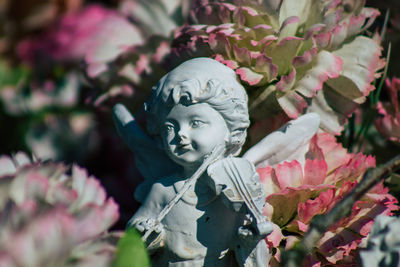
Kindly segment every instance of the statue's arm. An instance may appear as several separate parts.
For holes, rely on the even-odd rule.
[[[221,194],[223,203],[229,208],[237,212],[238,230],[234,240],[233,249],[235,253],[236,260],[240,266],[248,267],[255,266],[268,266],[270,255],[269,251],[264,239],[272,230],[271,224],[263,214],[262,210],[265,204],[265,197],[259,177],[255,169],[253,164],[246,159],[240,158],[229,157],[220,160],[212,164],[208,169],[209,181],[211,187],[217,194]],[[246,206],[245,210],[242,206]]]
[[[136,154],[144,154],[148,149],[152,149],[156,146],[153,141],[140,127],[137,123],[134,118],[124,105],[120,104],[116,104],[113,108],[113,112],[114,122],[118,132],[121,137],[131,150]]]
[[[120,136],[135,155],[135,162],[138,169],[145,179],[145,181],[135,190],[135,197],[139,202],[143,202],[149,191],[152,185],[158,178],[167,176],[177,171],[178,166],[167,157],[162,149],[157,146],[156,142],[145,133],[139,126],[134,118],[124,105],[120,104],[116,104],[113,109],[113,116],[115,125]]]
[[[146,241],[149,252],[152,253],[158,249],[164,246],[165,234],[164,228],[162,223],[155,220],[165,205],[167,198],[168,192],[171,191],[160,183],[154,183],[146,199],[142,205],[129,221],[128,223],[128,227],[135,227],[143,236],[147,230],[154,229],[153,233],[148,237]]]

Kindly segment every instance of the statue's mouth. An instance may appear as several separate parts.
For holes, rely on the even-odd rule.
[[[192,150],[192,147],[190,143],[184,143],[177,145],[177,146],[175,150],[175,154],[176,152],[179,156],[180,155]]]
[[[182,142],[178,144],[177,148],[182,149],[190,149],[191,147],[191,143],[189,142]]]

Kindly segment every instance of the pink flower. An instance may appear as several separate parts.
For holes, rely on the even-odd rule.
[[[118,207],[112,198],[107,198],[105,191],[96,178],[88,176],[86,171],[76,166],[72,167],[71,174],[66,174],[68,167],[62,164],[48,162],[44,163],[38,162],[32,162],[24,153],[19,153],[13,158],[5,156],[0,157],[1,182],[0,189],[3,193],[0,198],[0,215],[2,219],[2,237],[0,241],[0,266],[28,266],[63,265],[71,256],[75,248],[91,241],[93,250],[97,250],[97,239],[101,238],[104,234],[117,220],[119,216]],[[104,262],[111,262],[113,253],[106,253],[107,257],[103,258]],[[86,254],[81,254],[77,258],[90,257],[92,252],[87,248]]]
[[[379,102],[377,107],[378,109],[379,117],[375,121],[375,125],[377,129],[382,136],[395,142],[400,142],[400,117],[399,102],[400,82],[400,78],[393,78],[392,80],[386,79],[385,83],[390,100],[390,102]]]
[[[127,82],[110,87],[110,81],[106,81],[105,77],[97,77],[110,70],[109,67],[123,54],[143,44],[143,32],[123,15],[114,10],[108,9],[99,5],[92,4],[64,15],[57,20],[40,34],[26,38],[19,43],[17,49],[18,54],[22,61],[28,63],[41,71],[41,75],[54,72],[54,65],[70,68],[80,66],[84,61],[89,78],[99,78],[98,84],[105,84],[103,89],[110,90],[101,98],[120,95],[129,96],[133,94],[132,84]],[[52,102],[52,95],[56,94],[59,90],[53,81],[45,81],[43,85],[40,81],[40,90],[33,90],[28,107],[35,110]],[[2,94],[3,98],[12,100],[5,102],[22,102],[19,98],[24,98],[18,94],[19,88],[11,88]],[[124,66],[113,66],[112,71],[113,78]],[[64,96],[66,103],[71,104],[71,99]],[[31,83],[30,88],[37,89],[37,85]],[[13,110],[16,103],[9,104]],[[79,89],[79,83],[74,90]]]
[[[288,239],[293,246],[292,238],[300,238],[308,229],[311,219],[316,215],[326,213],[348,193],[351,189],[355,187],[367,169],[375,166],[375,161],[373,157],[360,154],[349,154],[330,134],[324,133],[315,135],[311,141],[304,166],[296,161],[282,163],[274,167],[269,166],[257,169],[267,195],[267,205],[264,211],[271,221],[279,227],[280,231],[276,230],[267,239],[270,245],[279,249],[288,248]],[[365,241],[375,217],[380,214],[389,214],[393,211],[398,209],[397,200],[380,183],[361,199],[354,204],[351,215],[339,221],[326,232],[315,248],[315,254],[307,260],[311,263],[324,265],[335,264],[354,263],[355,251],[360,244]],[[274,259],[279,262],[279,253]]]
[[[107,50],[102,49],[102,58],[98,61],[114,59],[119,54],[121,50],[125,50],[140,38],[134,26],[123,17],[116,12],[97,5],[90,5],[84,9],[69,13],[63,16],[59,21],[52,25],[40,36],[29,38],[21,42],[18,47],[19,56],[25,61],[33,63],[38,60],[49,59],[55,61],[68,62],[81,60],[86,56],[92,58],[93,53],[99,53],[98,48],[98,42],[105,42]],[[114,30],[118,27],[118,31]]]

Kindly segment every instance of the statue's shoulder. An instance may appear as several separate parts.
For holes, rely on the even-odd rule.
[[[173,174],[171,175],[165,176],[154,181],[148,180],[146,180],[139,185],[135,191],[135,198],[138,202],[143,203],[150,195],[154,194],[158,194],[162,195],[169,194],[173,191],[173,188],[174,184],[180,180],[180,176],[177,174]]]
[[[162,200],[169,199],[176,194],[174,187],[175,184],[181,180],[181,178],[176,174],[172,175],[170,175],[159,179],[155,181],[151,187],[148,197],[152,198],[156,198]]]
[[[152,184],[151,189],[150,191],[159,190],[166,190],[170,188],[173,188],[174,184],[181,180],[179,176],[174,174],[175,175],[171,175],[163,177],[158,179]]]

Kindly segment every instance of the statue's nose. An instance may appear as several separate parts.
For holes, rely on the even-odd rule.
[[[190,138],[188,138],[189,136],[187,132],[187,129],[181,128],[178,132],[179,140],[180,138],[180,143],[187,141]]]

